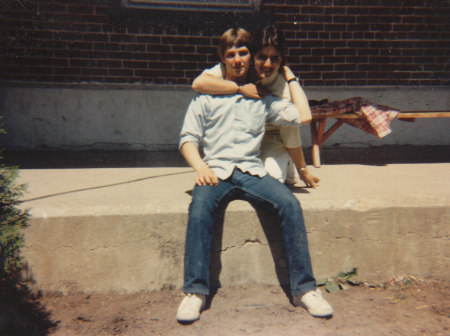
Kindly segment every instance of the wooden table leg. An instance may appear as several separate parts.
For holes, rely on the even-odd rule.
[[[319,149],[322,145],[324,140],[324,135],[326,123],[327,118],[322,119],[318,120],[317,135],[317,140],[319,147]]]
[[[314,120],[310,123],[312,140],[312,149],[313,165],[317,168],[321,167],[320,150],[321,146],[324,140],[324,135],[326,124],[326,118],[315,120]]]
[[[312,149],[312,158],[314,167],[318,168],[321,166],[320,155],[320,149],[318,140],[317,127],[317,122],[316,120],[312,120],[310,124],[311,131]]]
[[[344,119],[338,119],[333,125],[333,126],[328,129],[323,135],[321,139],[320,140],[320,144],[322,145],[324,141],[336,131],[340,126],[344,124]]]

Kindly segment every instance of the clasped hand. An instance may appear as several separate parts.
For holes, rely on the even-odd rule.
[[[248,98],[257,99],[261,99],[267,95],[268,95],[268,92],[264,90],[261,86],[258,86],[252,83],[248,83],[250,84],[246,84],[239,87],[239,93]]]

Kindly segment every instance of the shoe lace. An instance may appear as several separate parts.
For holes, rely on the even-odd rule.
[[[187,303],[190,306],[194,305],[194,302],[197,302],[195,301],[200,300],[201,302],[202,298],[201,297],[197,295],[192,293],[188,293],[187,295],[186,293],[186,298],[188,298]],[[196,299],[198,300],[195,300]]]
[[[317,297],[315,298],[323,299],[323,296],[321,291],[317,290],[312,292],[312,296]]]

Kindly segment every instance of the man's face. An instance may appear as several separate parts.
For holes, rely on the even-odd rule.
[[[247,73],[250,67],[251,57],[249,49],[245,46],[237,47],[233,46],[226,49],[222,58],[222,62],[224,63],[226,69],[226,73],[225,78],[229,80],[236,81],[241,81],[246,79]]]

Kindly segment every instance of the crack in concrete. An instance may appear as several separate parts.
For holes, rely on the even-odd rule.
[[[354,243],[356,243],[356,239],[355,241],[353,238],[345,236],[335,236],[334,238],[339,240],[342,239],[347,239]]]
[[[99,249],[120,248],[123,246],[132,245],[137,244],[150,239],[160,238],[160,236],[156,234],[151,234],[140,239],[122,241],[111,244],[101,244],[103,245],[98,244],[94,247],[79,248],[79,246],[67,245],[57,246],[52,248],[46,247],[40,247],[41,250],[51,251],[55,251],[59,249],[76,249],[80,251],[82,250],[92,252]],[[174,242],[168,241],[167,240],[164,244],[160,244],[161,247],[165,244],[174,244]],[[40,248],[33,245],[29,245],[28,248],[34,247],[35,248]]]
[[[263,243],[258,239],[246,239],[241,245],[237,246],[238,245],[228,246],[224,248],[219,251],[214,251],[217,252],[225,252],[234,248],[241,248],[246,246],[247,245],[257,244],[265,246],[269,245],[264,243]]]
[[[259,239],[246,239],[242,245],[243,246],[245,246],[247,244],[256,243],[264,245]]]

